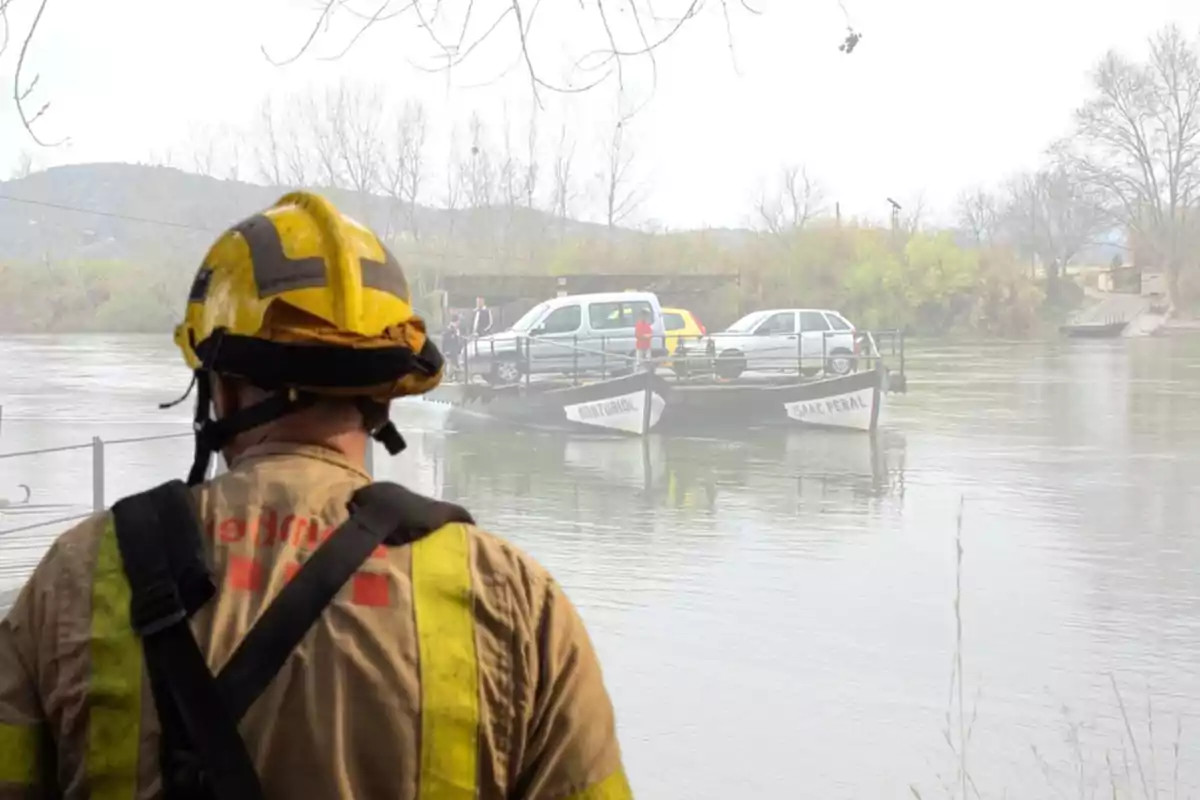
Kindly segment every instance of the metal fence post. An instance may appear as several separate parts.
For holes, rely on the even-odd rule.
[[[92,442],[93,492],[93,509],[98,512],[104,510],[105,506],[104,496],[105,492],[104,449],[103,440],[99,437],[93,437]]]
[[[527,389],[530,385],[532,369],[531,350],[531,337],[525,337],[525,384]]]

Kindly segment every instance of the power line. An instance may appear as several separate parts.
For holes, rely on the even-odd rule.
[[[76,207],[44,201],[0,195],[0,200],[17,203],[45,207],[70,212],[90,214],[98,216],[155,225],[212,233],[220,232],[214,229],[190,224],[149,218],[99,210]]]
[[[79,207],[0,194],[0,201],[44,207],[70,212],[94,215],[109,218],[214,234],[222,233],[224,229],[218,229],[139,216]],[[396,250],[404,256],[415,257],[424,257],[440,259],[470,260],[492,262],[534,264],[536,260],[528,256],[512,254],[504,255],[483,253],[473,254],[434,250],[426,248],[410,248],[402,246]]]

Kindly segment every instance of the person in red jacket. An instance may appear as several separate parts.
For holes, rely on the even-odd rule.
[[[637,367],[643,367],[650,361],[653,332],[650,320],[650,315],[648,311],[642,311],[635,327],[636,349],[635,354]]]

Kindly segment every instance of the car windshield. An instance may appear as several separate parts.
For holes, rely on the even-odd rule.
[[[517,332],[527,332],[541,318],[550,303],[543,302],[530,310],[523,315],[511,326],[510,330]]]
[[[731,333],[745,333],[750,331],[762,318],[766,312],[754,312],[743,317],[729,326],[725,331]]]

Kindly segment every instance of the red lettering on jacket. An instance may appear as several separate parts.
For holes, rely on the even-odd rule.
[[[274,543],[281,545],[286,544],[292,539],[292,529],[298,521],[294,515],[288,514],[280,521],[277,538]]]
[[[219,538],[222,543],[229,544],[239,542],[245,538],[246,532],[246,520],[237,518],[228,518],[221,521],[217,527]]]
[[[277,512],[273,509],[266,509],[261,515],[254,520],[254,543],[257,545],[274,545],[276,541],[277,525]]]

